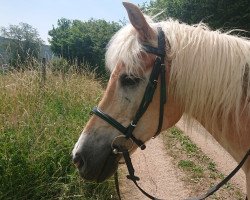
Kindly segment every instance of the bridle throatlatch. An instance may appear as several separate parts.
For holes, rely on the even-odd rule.
[[[160,78],[160,101],[159,112],[158,127],[154,136],[155,137],[161,132],[164,114],[164,106],[167,100],[167,88],[165,62],[165,57],[166,53],[165,49],[166,47],[165,34],[159,26],[158,29],[158,47],[155,47],[145,44],[142,45],[144,50],[149,53],[156,55],[156,57],[153,68],[150,75],[148,83],[145,90],[144,95],[141,102],[139,107],[133,119],[130,124],[126,127],[107,114],[97,107],[93,107],[92,113],[96,115],[108,123],[119,131],[123,134],[115,137],[111,145],[114,154],[122,154],[126,163],[129,174],[127,178],[133,181],[134,183],[141,192],[150,199],[155,200],[161,200],[152,196],[146,192],[139,186],[137,182],[141,179],[135,175],[135,171],[130,158],[129,152],[132,148],[133,142],[139,147],[143,150],[146,148],[144,142],[136,138],[133,134],[138,122],[146,111],[148,107],[152,101],[155,91],[157,87],[158,81]],[[235,173],[239,170],[246,160],[250,154],[250,149],[245,156],[236,168],[224,179],[218,184],[213,187],[207,191],[207,193],[199,197],[191,198],[186,200],[202,200],[213,194],[215,192],[223,185],[228,182]],[[117,171],[114,176],[116,188],[119,199],[121,199],[118,181],[118,176]],[[169,47],[169,44],[166,45]],[[126,145],[123,143],[127,143]]]

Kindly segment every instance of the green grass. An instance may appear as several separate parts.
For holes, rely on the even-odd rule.
[[[172,143],[172,144],[177,145],[177,149],[181,154],[185,155],[185,159],[179,161],[178,166],[183,169],[183,170],[188,171],[191,173],[192,178],[198,179],[204,177],[205,177],[204,170],[208,170],[210,174],[210,176],[215,176],[215,174],[218,178],[218,170],[216,170],[216,165],[210,158],[203,154],[203,153],[197,146],[197,145],[192,142],[189,138],[189,137],[184,134],[180,130],[176,128],[172,128],[171,130],[170,128],[170,135],[168,135],[168,137]]]
[[[102,92],[102,88],[100,84],[91,77],[84,75],[79,75],[72,73],[63,78],[59,75],[55,75],[48,73],[45,86],[41,86],[39,75],[36,71],[28,71],[26,72],[16,72],[5,75],[0,75],[0,199],[13,200],[18,199],[102,199],[100,200],[115,198],[115,193],[113,181],[109,180],[101,184],[85,183],[81,180],[71,161],[71,151],[89,117],[89,113],[92,107],[98,102]]]
[[[192,161],[188,160],[180,160],[178,164],[178,166],[184,170],[189,171],[191,171],[193,173],[193,177],[195,178],[199,177],[203,177],[204,175],[204,169],[200,166],[199,166]]]
[[[191,141],[188,137],[184,135],[181,131],[176,128],[172,128],[174,129],[171,129],[171,134],[173,138],[175,138],[180,141],[182,147],[185,152],[189,155],[193,155],[197,154],[197,153],[199,150],[197,146],[193,143]]]

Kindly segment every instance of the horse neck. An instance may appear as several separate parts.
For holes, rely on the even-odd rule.
[[[193,27],[186,25],[176,24],[176,22],[167,24],[168,26],[167,33],[171,48],[168,58],[171,58],[170,83],[170,93],[180,104],[183,109],[189,116],[193,116],[210,129],[228,129],[228,122],[231,118],[235,120],[235,126],[239,128],[239,118],[242,106],[242,102],[247,102],[247,97],[243,100],[242,78],[244,74],[246,63],[249,67],[250,62],[246,55],[250,55],[250,44],[248,41],[229,35],[207,30],[204,26]],[[250,70],[248,70],[248,77],[250,77]],[[248,84],[246,91],[250,89]]]

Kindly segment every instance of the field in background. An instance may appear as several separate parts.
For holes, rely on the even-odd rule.
[[[111,199],[115,197],[115,193],[113,181],[109,180],[102,184],[85,183],[80,179],[77,171],[71,163],[71,151],[81,132],[89,116],[90,110],[98,101],[102,93],[102,88],[100,84],[88,75],[79,75],[75,73],[70,73],[62,77],[61,74],[54,75],[51,73],[47,73],[45,85],[41,85],[40,76],[37,71],[28,71],[24,72],[14,72],[4,75],[0,75],[0,183],[0,199],[91,199]]]

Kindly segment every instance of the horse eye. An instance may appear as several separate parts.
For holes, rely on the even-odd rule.
[[[122,76],[121,74],[120,81],[122,86],[134,86],[138,85],[141,79],[140,78],[129,75],[123,74]]]

